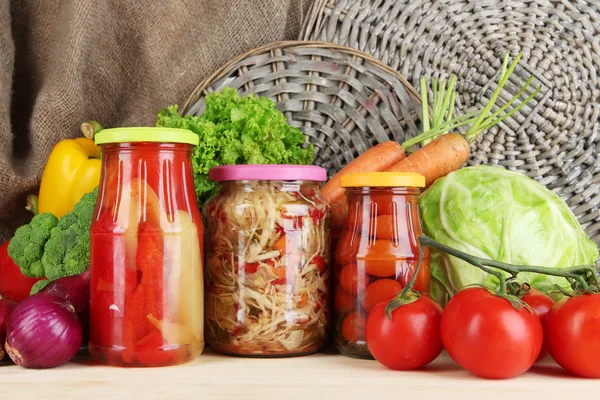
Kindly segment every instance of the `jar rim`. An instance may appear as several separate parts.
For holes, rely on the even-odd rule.
[[[199,141],[198,135],[189,130],[184,129],[157,127],[122,127],[118,128],[112,128],[104,129],[94,136],[94,140],[97,145],[117,143],[155,142],[164,143],[178,143],[189,144],[194,146],[198,145]]]
[[[393,172],[359,172],[355,173],[350,173],[341,177],[340,184],[342,188],[361,187],[384,187],[388,188],[399,187],[407,187],[420,188],[425,187],[425,178],[423,175],[415,173]]]
[[[255,180],[268,181],[312,181],[323,182],[327,180],[327,173],[325,169],[317,166],[301,165],[261,164],[248,164],[246,165],[230,165],[214,167],[209,170],[208,177],[210,181],[251,181]]]

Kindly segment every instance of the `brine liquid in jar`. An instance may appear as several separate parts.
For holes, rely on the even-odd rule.
[[[422,233],[418,205],[419,187],[424,187],[424,178],[417,174],[395,173],[355,173],[342,177],[342,185],[346,190],[348,209],[345,226],[335,252],[334,278],[335,340],[336,349],[343,355],[364,358],[371,358],[365,339],[365,324],[368,314],[374,306],[381,302],[388,302],[404,288],[412,278],[417,265],[420,247],[418,236]],[[425,249],[422,263],[413,289],[423,293],[429,293],[429,252]]]
[[[327,177],[324,169],[310,166],[272,165],[239,165],[213,168],[208,177],[218,182],[218,191],[205,205],[203,210],[207,226],[206,307],[206,338],[211,347],[217,351],[233,355],[264,357],[292,356],[314,353],[325,343],[331,318],[329,208],[319,195],[319,183]]]
[[[182,363],[198,356],[204,347],[203,326],[203,281],[202,260],[203,226],[196,201],[191,164],[191,148],[198,140],[196,135],[186,130],[155,128],[121,128],[104,130],[96,136],[96,142],[102,145],[102,159],[103,163],[98,199],[91,229],[91,261],[90,338],[88,348],[93,358],[103,363],[118,366],[162,366]]]

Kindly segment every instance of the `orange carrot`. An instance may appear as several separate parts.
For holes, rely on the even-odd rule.
[[[308,295],[304,292],[299,296],[301,297],[297,304],[298,307],[304,307],[308,302]]]
[[[284,266],[280,266],[282,267],[278,267],[272,268],[272,272],[279,278],[277,279],[284,280],[286,277],[286,267]]]
[[[389,172],[411,172],[418,173],[424,176],[426,181],[426,186],[430,185],[436,180],[461,167],[468,160],[470,153],[470,145],[463,135],[455,133],[447,133],[435,139],[393,166],[386,171]]]
[[[285,235],[283,235],[273,244],[272,249],[280,251],[282,254],[285,253],[286,249],[286,244],[287,240]]]
[[[330,179],[321,189],[321,195],[330,205],[344,197],[344,190],[340,185],[340,181],[342,176],[349,173],[360,172],[383,172],[406,157],[404,150],[401,145],[393,141],[389,141],[378,144],[366,151],[343,168]]]
[[[517,106],[512,106],[526,91],[533,80],[531,76],[516,95],[492,113],[492,108],[521,57],[521,53],[509,64],[509,55],[506,54],[503,61],[498,84],[482,111],[474,111],[458,117],[453,116],[456,94],[455,90],[456,76],[451,76],[449,83],[444,80],[433,79],[433,113],[430,119],[426,81],[424,77],[420,80],[422,96],[423,118],[424,133],[406,141],[400,145],[394,142],[383,143],[366,152],[344,168],[329,181],[322,190],[323,196],[331,205],[331,226],[334,231],[343,228],[347,206],[344,191],[340,186],[340,179],[342,175],[353,172],[415,172],[425,176],[427,186],[431,185],[434,181],[461,167],[470,156],[470,144],[481,134],[518,111],[539,93],[541,87],[536,90]],[[471,125],[469,130],[463,135],[449,132],[467,124]],[[411,152],[417,144],[421,147],[407,157],[405,151]],[[393,157],[397,157],[397,161],[383,168]],[[393,155],[390,149],[394,149]],[[511,107],[510,111],[506,112]]]
[[[519,99],[533,81],[533,77],[529,78],[525,85],[508,101],[495,112],[490,114],[501,91],[521,58],[521,53],[509,64],[509,55],[505,54],[498,85],[481,112],[474,112],[452,119],[455,97],[455,88],[456,77],[452,75],[447,91],[445,81],[439,82],[434,78],[433,85],[433,112],[431,128],[429,124],[429,117],[426,102],[427,95],[425,79],[421,78],[421,88],[423,99],[423,119],[426,131],[415,138],[405,141],[402,146],[405,150],[420,142],[421,148],[387,170],[389,172],[414,172],[423,175],[426,180],[426,186],[430,185],[436,180],[461,167],[468,159],[470,155],[470,144],[481,134],[518,111],[539,93],[540,87],[517,106],[513,106],[514,102]],[[469,130],[463,135],[456,133],[446,133],[464,124],[471,124]],[[509,111],[505,113],[510,106],[514,107]]]

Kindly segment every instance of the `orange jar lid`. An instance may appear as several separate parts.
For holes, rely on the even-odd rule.
[[[388,172],[362,172],[360,173],[350,173],[341,177],[340,183],[341,187],[419,187],[425,187],[425,180],[424,176],[416,173]]]

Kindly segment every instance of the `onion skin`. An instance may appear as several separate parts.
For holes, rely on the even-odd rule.
[[[59,366],[71,360],[79,350],[82,340],[82,327],[73,307],[69,302],[55,295],[47,293],[38,293],[26,299],[15,307],[8,320],[6,335],[6,350],[12,360],[18,365],[28,368],[50,368]]]
[[[52,281],[40,291],[43,293],[50,293],[62,298],[69,302],[74,308],[83,327],[83,342],[86,343],[89,336],[89,316],[90,294],[90,272],[89,269],[79,275],[68,276]]]
[[[6,331],[8,319],[12,312],[16,307],[18,303],[12,299],[4,298],[0,298],[0,343],[3,345],[0,345],[0,360],[3,360],[6,354],[4,347],[6,336]]]
[[[53,294],[66,300],[72,305],[77,313],[80,313],[89,308],[90,296],[90,275],[89,269],[80,275],[67,276],[53,281],[41,290],[41,292]]]

